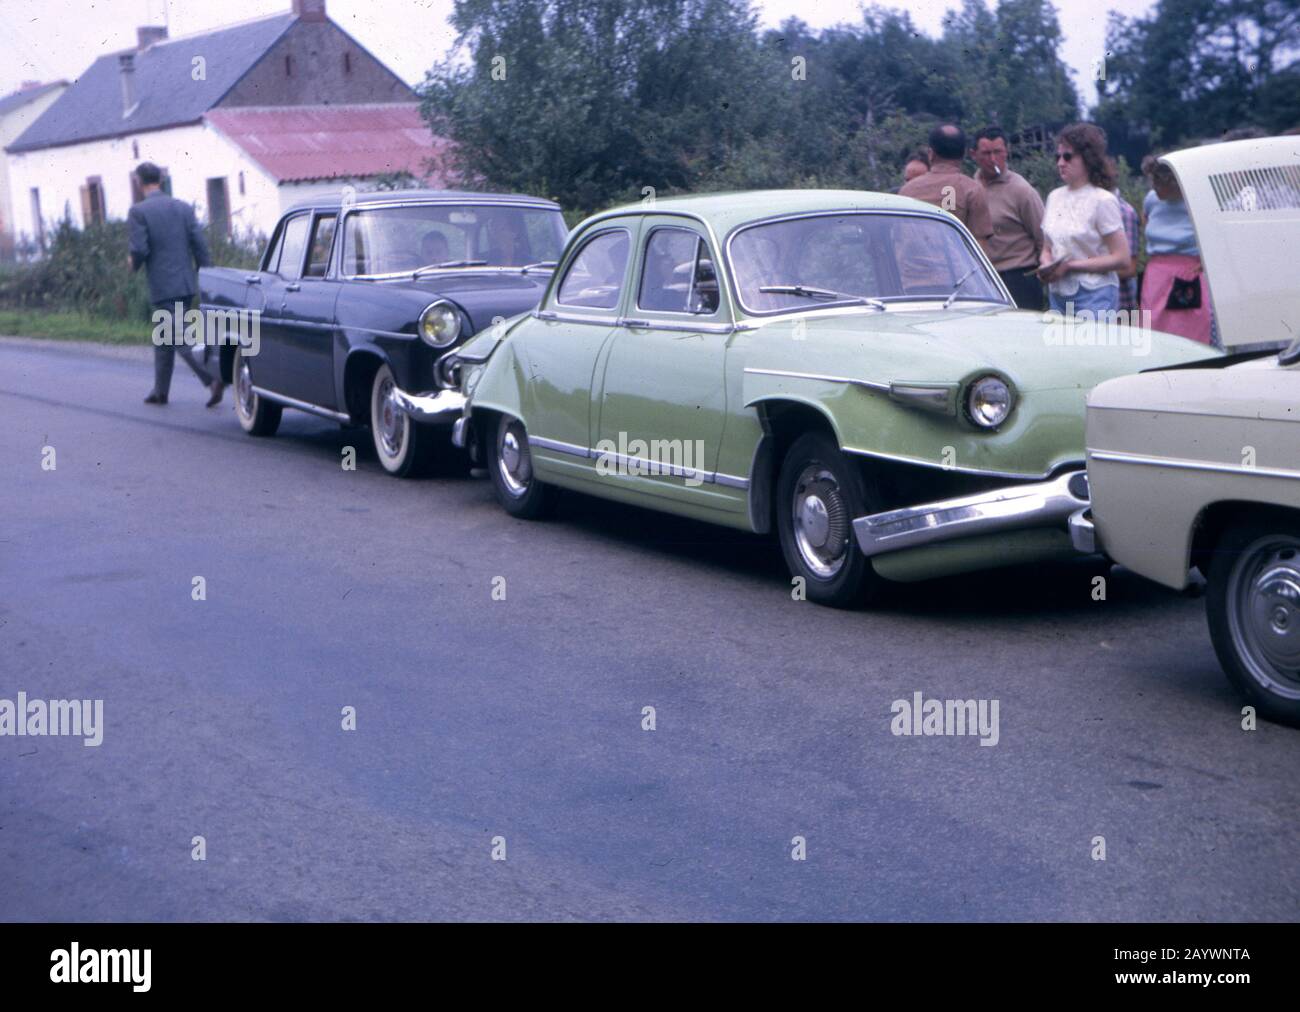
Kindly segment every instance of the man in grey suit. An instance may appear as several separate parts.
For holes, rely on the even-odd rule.
[[[214,377],[197,361],[191,348],[184,343],[184,314],[197,293],[195,263],[200,267],[211,265],[208,246],[190,205],[167,195],[161,189],[162,172],[156,165],[145,161],[134,170],[145,197],[131,207],[128,215],[129,261],[132,271],[146,266],[151,302],[156,313],[161,310],[167,313],[169,339],[160,345],[155,337],[155,389],[144,399],[147,404],[163,405],[167,403],[175,356],[178,352],[210,392],[207,408],[220,403],[224,387],[219,377]]]

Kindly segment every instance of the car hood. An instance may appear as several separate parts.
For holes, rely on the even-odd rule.
[[[748,366],[829,375],[873,383],[906,382],[962,382],[981,372],[1001,373],[1022,391],[1088,389],[1109,378],[1151,368],[1216,357],[1219,353],[1201,344],[1172,335],[1115,324],[1087,322],[1054,314],[966,305],[945,310],[855,310],[774,320],[761,325]]]
[[[491,326],[495,318],[508,318],[531,309],[538,304],[550,279],[550,272],[540,271],[524,275],[506,272],[462,272],[427,275],[417,280],[392,283],[397,287],[426,293],[432,301],[441,298],[454,302],[470,317],[470,334]]]
[[[1189,369],[1118,378],[1097,387],[1088,397],[1088,408],[1277,421],[1300,422],[1300,404],[1296,401],[1300,388],[1300,365],[1281,366],[1272,355],[1251,360],[1223,369]]]

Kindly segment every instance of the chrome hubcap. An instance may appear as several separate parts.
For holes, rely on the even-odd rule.
[[[1293,699],[1300,699],[1300,543],[1289,537],[1272,537],[1259,540],[1246,550],[1233,569],[1228,590],[1229,626],[1237,652],[1252,676],[1271,692]]]
[[[389,457],[395,457],[400,454],[402,447],[406,420],[394,397],[394,384],[390,378],[385,378],[381,383],[378,393],[379,405],[379,435],[383,450]]]
[[[846,562],[849,545],[849,520],[847,504],[840,486],[831,472],[820,465],[812,464],[803,469],[796,484],[792,501],[795,542],[802,559],[809,569],[821,579],[833,578]]]
[[[255,409],[255,395],[252,388],[251,373],[246,361],[241,355],[236,376],[236,397],[240,412],[246,417],[251,417]]]
[[[498,448],[498,469],[504,485],[511,495],[520,496],[526,492],[531,476],[531,461],[526,442],[526,436],[518,423],[512,423],[503,429]]]

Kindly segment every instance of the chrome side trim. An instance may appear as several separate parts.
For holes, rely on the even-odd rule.
[[[1286,479],[1300,479],[1300,471],[1282,468],[1253,467],[1192,459],[1166,457],[1111,451],[1100,450],[1088,452],[1091,459],[1131,464],[1141,464],[1174,469],[1195,470]]]
[[[255,385],[251,387],[257,395],[273,402],[300,410],[346,424],[351,424],[351,416],[324,407],[283,395]]]
[[[466,431],[468,423],[468,418],[462,414],[453,424],[451,438],[452,445],[463,450],[466,446]]]
[[[625,455],[612,451],[603,451],[545,437],[529,435],[529,445],[580,458],[594,460],[606,455],[620,464],[633,466],[648,473],[664,473],[680,477],[699,477],[703,483],[714,483],[743,490],[748,489],[750,484],[748,478],[657,462],[642,458]]]
[[[529,435],[529,445],[540,448],[583,458],[593,458],[595,455],[594,451],[582,446],[544,437]]]
[[[641,319],[621,318],[614,322],[616,326],[632,329],[644,329],[691,333],[732,334],[738,329],[736,325],[727,323],[702,322],[693,324],[655,319]]]
[[[1002,531],[1051,526],[1067,527],[1071,515],[1090,506],[1089,501],[1070,488],[1071,480],[1083,472],[1070,472],[1050,481],[1012,487],[859,517],[852,522],[859,549],[869,557],[911,548]]]
[[[1066,467],[1084,468],[1083,461],[1068,461],[1043,472],[1034,473],[1008,472],[966,467],[956,465],[948,466],[934,461],[844,445],[841,448],[842,452],[957,473],[1025,481],[1042,480]]]
[[[395,386],[391,395],[400,409],[418,422],[447,422],[454,416],[459,417],[463,414],[467,401],[466,397],[458,391],[446,389],[429,393],[411,394]]]
[[[856,385],[884,392],[889,392],[891,388],[889,383],[882,383],[847,377],[821,374],[808,373],[786,370],[745,367],[744,372],[748,374],[777,376],[791,378]]]
[[[562,313],[557,311],[534,309],[531,313],[533,318],[548,322],[556,322],[598,325],[613,328],[619,326],[619,317],[611,310],[609,316],[603,317],[596,317],[578,314]]]

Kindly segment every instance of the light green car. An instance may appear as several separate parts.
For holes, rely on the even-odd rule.
[[[878,193],[818,190],[707,195],[618,208],[589,218],[571,233],[557,270],[538,308],[482,332],[439,362],[440,381],[467,399],[452,439],[475,452],[488,469],[502,506],[516,517],[539,517],[560,487],[763,534],[775,527],[794,582],[811,600],[842,606],[886,592],[890,581],[913,581],[982,568],[1072,555],[1068,520],[1088,506],[1083,433],[1085,394],[1109,377],[1205,357],[1209,350],[1183,339],[1122,326],[1104,328],[1017,309],[973,238],[954,217],[925,203]]]

